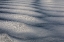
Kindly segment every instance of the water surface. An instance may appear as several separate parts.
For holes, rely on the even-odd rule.
[[[6,38],[5,41],[6,42],[64,42],[64,1],[62,0],[0,0],[0,35],[5,35],[4,36],[5,37],[3,38],[8,37],[8,41]],[[2,39],[2,41],[0,40],[2,42],[4,41]],[[2,36],[0,37],[1,39]]]

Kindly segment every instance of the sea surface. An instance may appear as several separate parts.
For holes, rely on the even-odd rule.
[[[64,42],[64,0],[0,0],[0,42]]]

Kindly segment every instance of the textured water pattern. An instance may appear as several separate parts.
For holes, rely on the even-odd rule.
[[[64,0],[0,0],[0,42],[64,42]]]

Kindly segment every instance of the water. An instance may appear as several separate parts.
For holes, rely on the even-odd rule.
[[[1,36],[3,33],[4,37],[6,37],[11,38],[9,40],[5,39],[6,41],[4,42],[64,42],[64,0],[0,0],[0,34]],[[2,41],[0,40],[2,42],[4,41],[2,39]],[[0,37],[1,38],[3,36]]]

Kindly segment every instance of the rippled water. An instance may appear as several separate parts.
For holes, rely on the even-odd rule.
[[[7,40],[4,42],[64,42],[64,0],[0,0],[0,35],[3,34],[8,35],[4,37],[7,37],[11,39],[9,40],[5,39]],[[4,41],[2,39],[2,41],[0,40],[2,42]],[[2,37],[1,35],[0,39]]]

